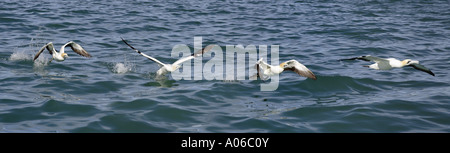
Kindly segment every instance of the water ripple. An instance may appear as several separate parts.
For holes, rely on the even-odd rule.
[[[441,0],[404,2],[400,1],[292,1],[288,0],[274,1],[223,1],[205,2],[183,1],[60,1],[47,0],[22,2],[0,1],[0,41],[3,45],[0,54],[0,132],[449,132],[449,79],[448,67],[450,59],[448,55],[450,35],[448,1]],[[260,92],[260,85],[268,82],[243,80],[239,81],[175,80],[171,79],[159,80],[154,77],[158,66],[129,49],[119,38],[124,37],[138,49],[165,62],[175,62],[169,53],[175,44],[186,44],[192,51],[195,36],[202,36],[204,46],[213,43],[221,46],[230,45],[280,45],[280,61],[295,59],[306,65],[317,75],[318,80],[305,79],[289,72],[281,74],[278,90],[270,92]],[[368,55],[418,60],[435,73],[435,77],[409,67],[387,71],[371,70],[361,66],[369,63],[362,61],[341,62],[337,59]],[[51,41],[57,48],[70,40],[76,41],[92,54],[93,58],[84,58],[67,49],[70,59],[63,62],[49,62],[50,56],[46,51],[34,63],[32,58],[41,47]]]

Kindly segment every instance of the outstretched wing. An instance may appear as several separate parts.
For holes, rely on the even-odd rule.
[[[209,45],[204,48],[194,53],[189,56],[181,58],[173,63],[173,65],[178,65],[184,62],[192,59],[196,57],[201,56],[205,53],[211,50],[213,46],[214,45]]]
[[[416,69],[427,73],[433,76],[435,76],[435,74],[429,69],[420,64],[414,63],[407,66],[411,66]]]
[[[255,64],[259,67],[257,68],[261,68],[263,72],[264,71],[267,69],[270,69],[271,67],[272,66],[263,61],[263,58],[260,58],[257,62],[257,64]]]
[[[307,77],[312,79],[316,80],[317,78],[307,67],[295,60],[290,60],[285,63],[288,65],[284,70],[294,71],[295,72],[301,76]]]
[[[139,51],[129,44],[122,38],[121,38],[124,43],[126,44],[132,49],[143,56],[159,64],[159,66],[164,66],[165,64],[154,58],[143,53]]]
[[[57,51],[55,50],[52,42],[50,42],[48,43],[41,48],[35,56],[33,60],[34,61],[38,58],[41,53],[46,49],[48,50],[50,54],[53,54],[53,50],[55,52]]]
[[[61,51],[59,52],[64,52],[64,49],[62,49],[68,46],[70,46],[73,51],[78,54],[85,57],[92,57],[86,50],[81,47],[82,46],[72,41],[69,41],[69,42],[65,44],[61,47]]]
[[[256,76],[257,79],[259,77],[262,81],[263,79],[263,81],[268,79],[269,77],[270,76],[265,77],[264,74],[261,69],[261,65],[259,64],[255,64],[255,68],[257,71],[256,75],[253,76]]]
[[[351,60],[359,60],[370,61],[375,62],[379,63],[377,62],[388,61],[385,59],[381,58],[368,55],[364,56],[356,57],[352,58],[346,59],[341,59],[338,61]]]
[[[263,58],[260,58],[255,65],[255,67],[257,71],[257,72],[256,76],[260,78],[262,81],[263,79],[263,81],[268,79],[269,78],[268,76],[266,77],[264,76],[264,72],[266,69],[270,69],[270,65],[269,65],[263,61]]]

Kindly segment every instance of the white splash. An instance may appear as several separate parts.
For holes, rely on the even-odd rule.
[[[129,72],[133,70],[133,65],[129,63],[116,63],[114,66],[112,71],[115,73],[121,74]]]
[[[41,57],[37,58],[34,62],[34,68],[40,69],[45,67],[46,66],[50,63],[51,57],[49,58],[42,58]]]
[[[27,54],[26,51],[17,51],[13,52],[10,56],[9,60],[12,61],[17,61],[32,60],[33,56],[32,58],[32,54]]]
[[[40,26],[38,33],[33,37],[31,39],[29,43],[21,42],[17,44],[20,44],[13,52],[10,56],[9,60],[12,61],[33,61],[34,56],[38,50],[48,42],[46,38],[50,37],[43,31],[47,30],[41,27]],[[39,62],[43,63],[42,58],[39,58],[35,61],[42,60]],[[44,60],[45,63],[48,63],[48,60]]]

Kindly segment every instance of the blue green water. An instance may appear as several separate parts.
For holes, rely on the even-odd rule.
[[[450,132],[450,67],[450,2],[445,0],[417,1],[386,0],[342,1],[289,1],[235,1],[231,0],[215,1],[108,1],[104,0],[86,1],[0,1],[0,132]],[[173,45],[184,44],[192,47],[196,36],[203,38],[203,44],[234,45],[280,45],[280,62],[296,58],[317,75],[317,80],[306,79],[294,73],[282,73],[278,90],[270,92],[260,92],[261,81],[182,80],[178,81],[171,79],[156,81],[153,76],[158,68],[157,64],[142,57],[121,42],[120,37],[127,39],[134,47],[163,61],[170,62],[176,61],[170,55]],[[369,63],[362,61],[341,62],[337,59],[368,55],[418,60],[435,73],[435,77],[409,67],[387,71],[371,70],[361,66]],[[48,63],[50,56],[46,51],[36,63],[31,60],[34,55],[46,42],[54,42],[56,49],[71,39],[81,45],[94,57],[88,59],[77,55],[67,47],[70,58],[63,62]]]

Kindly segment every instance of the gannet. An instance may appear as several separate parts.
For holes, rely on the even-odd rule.
[[[367,67],[378,70],[389,70],[393,68],[400,68],[406,66],[410,66],[418,70],[423,71],[433,76],[435,76],[433,72],[429,69],[419,64],[419,61],[408,59],[406,59],[402,61],[399,60],[394,58],[385,58],[387,59],[372,56],[368,55],[364,56],[346,59],[342,59],[339,61],[348,60],[361,60],[375,62],[374,64],[368,65],[364,65],[362,66]]]
[[[189,56],[181,58],[173,63],[174,64],[165,64],[154,58],[143,53],[136,49],[125,41],[123,38],[121,38],[123,42],[129,46],[132,49],[143,56],[157,63],[160,68],[157,72],[156,71],[157,76],[162,76],[168,73],[168,72],[172,72],[180,68],[181,67],[180,64],[184,62],[192,59],[196,57],[200,56],[204,53],[210,50],[210,49],[214,46],[210,45],[194,53]]]
[[[305,66],[299,62],[295,60],[291,60],[284,62],[279,65],[274,66],[270,65],[263,61],[263,58],[262,58],[258,60],[256,64],[257,74],[262,80],[265,80],[264,75],[269,76],[271,76],[282,73],[282,72],[287,70],[289,71],[293,71],[302,76],[315,80],[317,79],[315,75]],[[262,74],[260,70],[260,69],[262,69]]]
[[[51,62],[54,58],[57,61],[64,61],[65,59],[65,58],[69,57],[67,53],[65,53],[65,47],[70,46],[73,51],[82,56],[87,57],[92,57],[89,53],[84,50],[80,45],[72,41],[70,41],[68,42],[62,46],[59,52],[56,51],[54,47],[52,42],[47,43],[46,45],[41,48],[35,56],[33,60],[34,62],[45,49],[46,48],[52,56],[52,59],[50,60]]]

